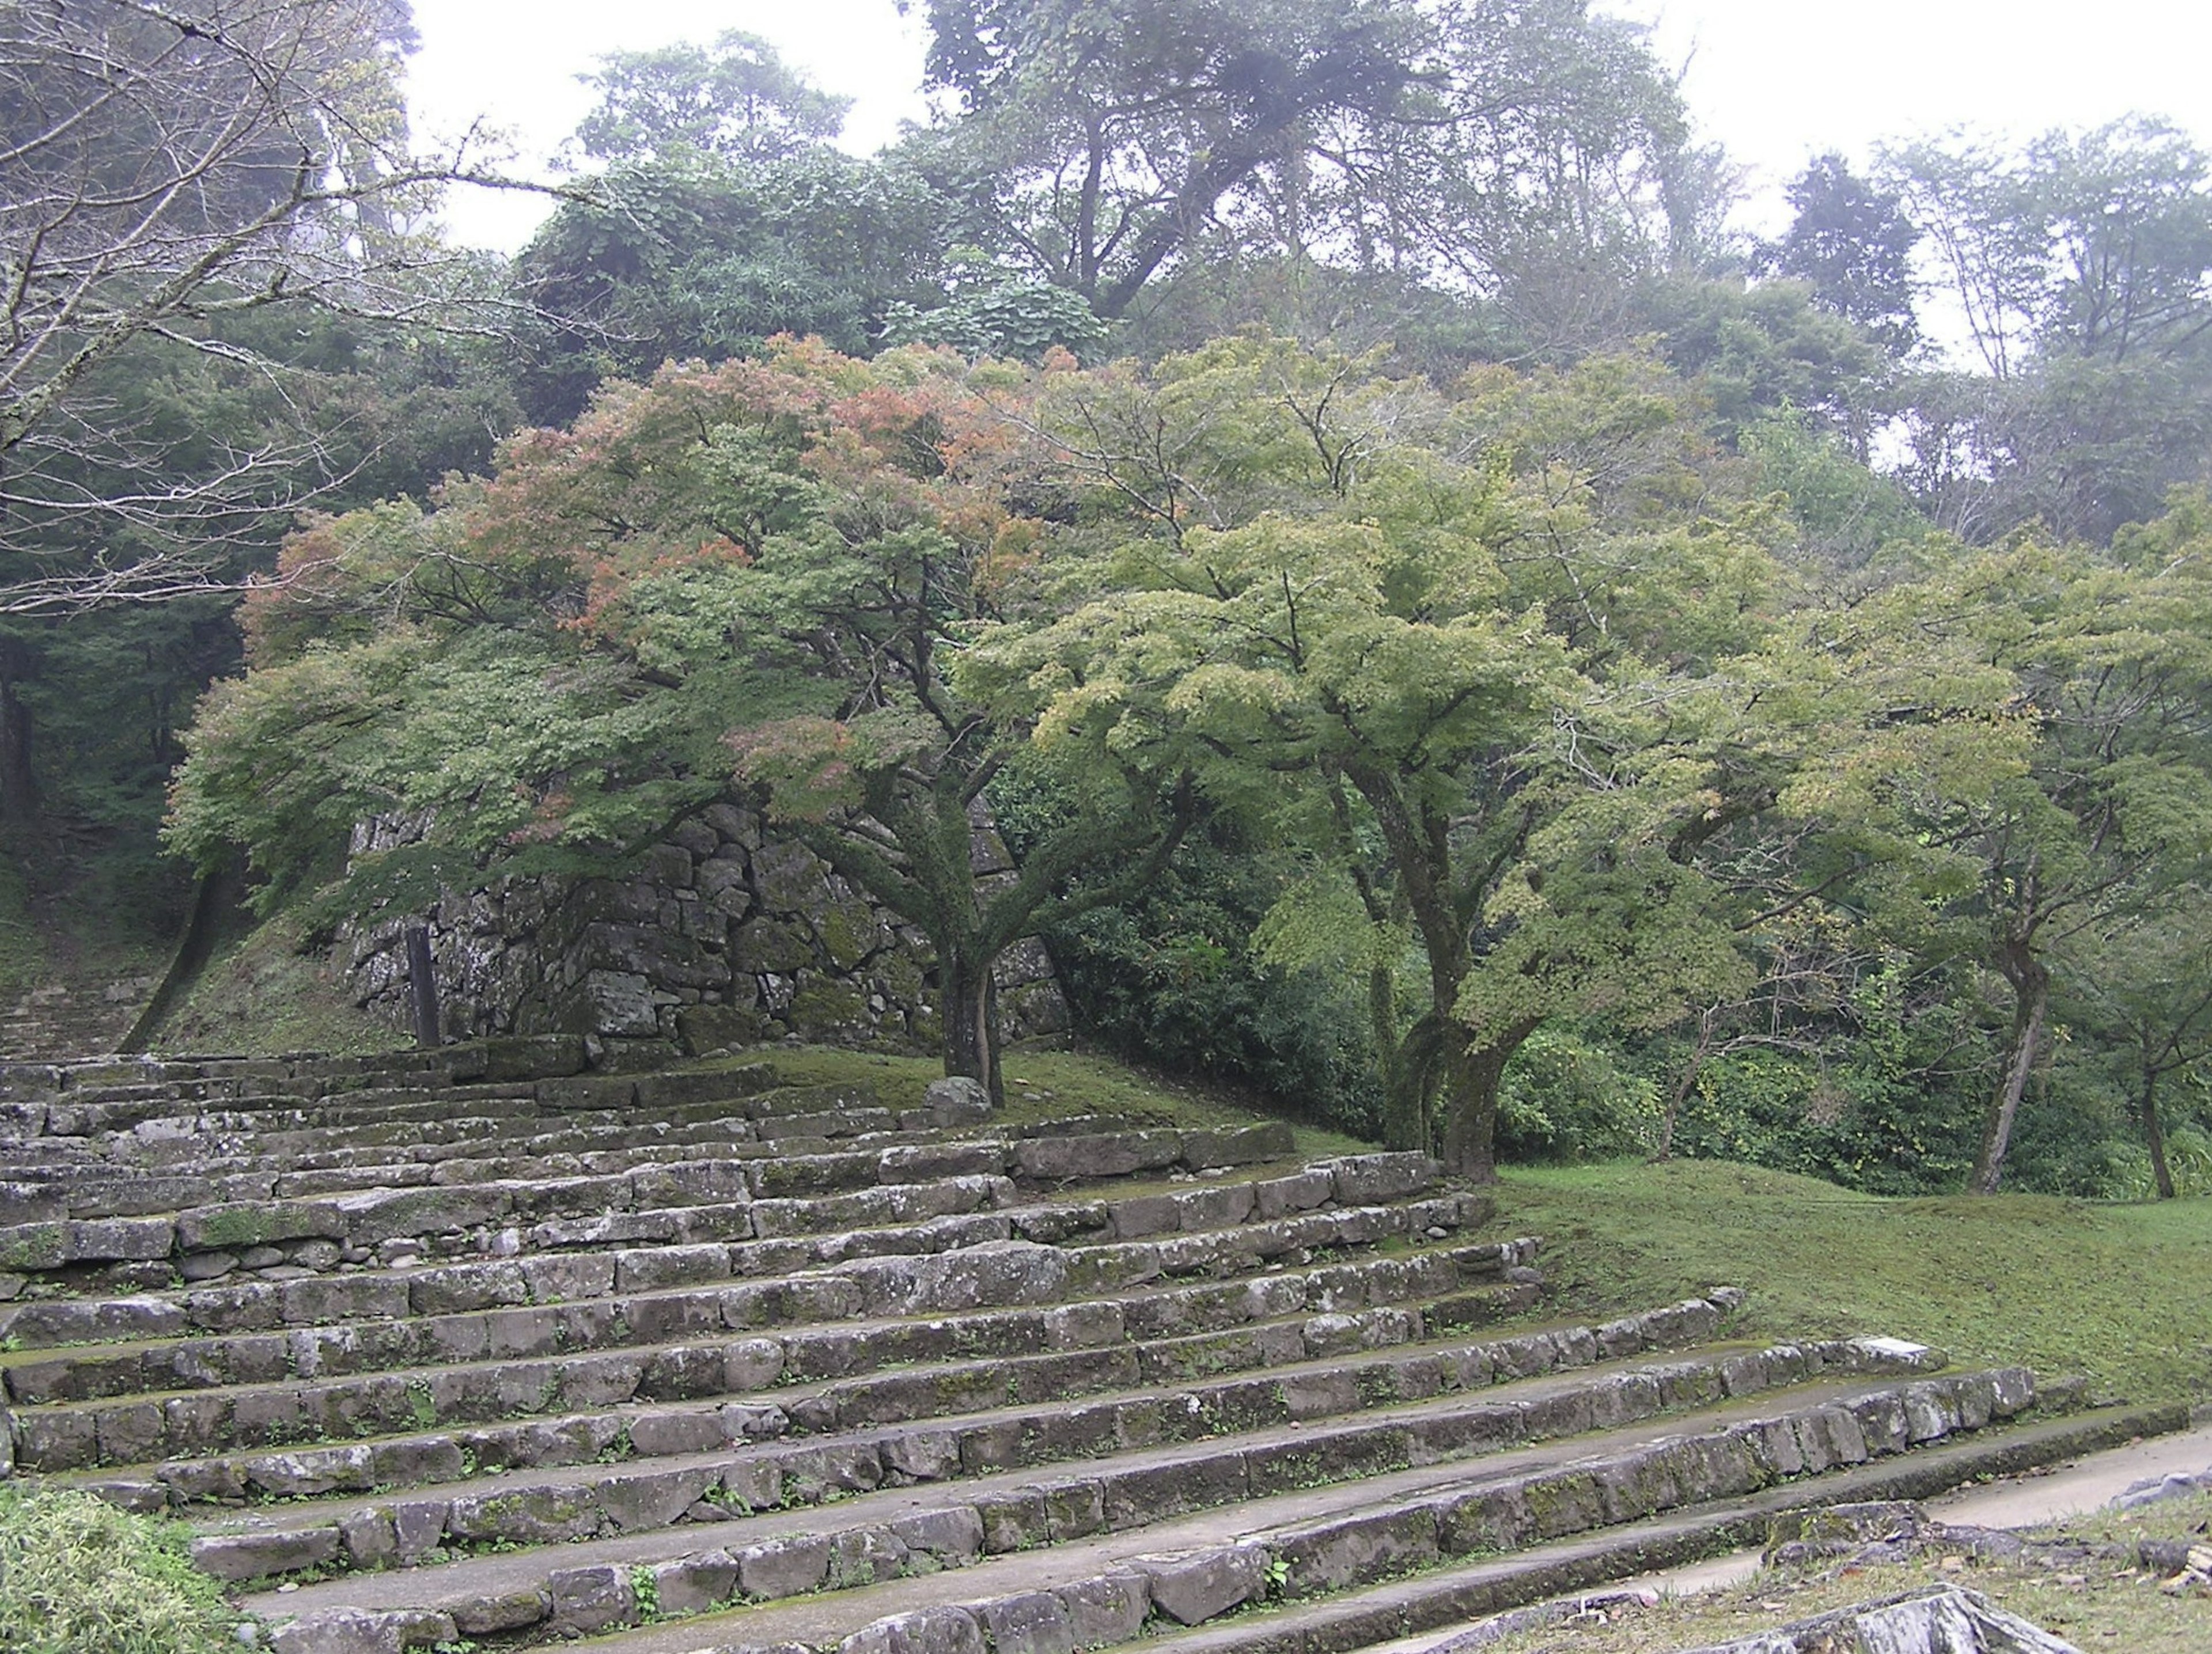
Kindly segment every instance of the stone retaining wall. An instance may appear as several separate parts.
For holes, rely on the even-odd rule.
[[[400,1030],[410,1027],[404,931],[428,918],[447,1033],[461,1037],[558,1032],[691,1052],[796,1038],[815,1042],[934,1050],[941,1033],[933,955],[925,938],[799,845],[767,836],[753,811],[725,803],[713,806],[647,853],[629,876],[575,882],[550,877],[513,881],[475,896],[449,895],[428,913],[364,929],[353,936],[349,966],[357,1001]],[[1043,944],[1032,938],[1011,948],[997,966],[1001,1037],[1012,1039],[1065,1031],[1067,1011]],[[986,877],[1012,875],[1012,861],[996,832],[979,820],[971,845],[975,870]],[[356,831],[355,853],[404,842],[405,827],[380,821]]]

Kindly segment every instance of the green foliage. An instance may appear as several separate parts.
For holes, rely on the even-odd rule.
[[[740,158],[685,148],[648,161],[623,161],[596,180],[590,197],[565,203],[515,262],[514,281],[538,318],[517,336],[515,360],[519,394],[530,419],[553,425],[577,417],[602,379],[649,377],[663,362],[757,355],[775,335],[817,336],[848,354],[871,352],[889,317],[940,306],[949,234],[945,202],[917,172],[889,161],[865,161],[813,147],[783,157]]]
[[[1036,364],[1055,348],[1079,354],[1091,354],[1107,330],[1079,294],[1046,282],[1012,281],[960,293],[941,306],[925,311],[899,301],[886,308],[881,336],[884,344],[928,343],[948,346],[971,358],[1000,357]]]
[[[1612,1052],[1565,1028],[1540,1028],[1521,1046],[1502,1086],[1498,1102],[1498,1142],[1499,1159],[1508,1164],[1567,1163],[1611,1159],[1650,1148],[1661,1109],[1658,1088],[1649,1077],[1625,1069]]]
[[[1370,1033],[1352,978],[1325,968],[1289,969],[1257,957],[1252,939],[1280,891],[1281,870],[1258,845],[1223,823],[1188,845],[1161,879],[1127,903],[1084,916],[1049,935],[1054,960],[1079,1028],[1129,1058],[1249,1088],[1299,1115],[1364,1137],[1379,1135],[1381,1102]]]
[[[182,1525],[159,1524],[132,1515],[88,1493],[70,1491],[40,1492],[0,1485],[0,1645],[18,1654],[212,1654],[237,1645],[232,1633],[240,1616],[225,1604],[219,1584],[191,1566]]]
[[[599,92],[599,103],[576,129],[575,143],[586,155],[599,160],[631,160],[696,153],[754,161],[775,160],[836,137],[852,100],[823,93],[783,62],[771,44],[755,34],[726,30],[708,48],[684,43],[649,51],[611,52],[601,59],[599,71],[583,78]]]

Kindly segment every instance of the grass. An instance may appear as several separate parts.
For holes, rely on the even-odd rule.
[[[1236,1127],[1275,1118],[1218,1095],[1201,1085],[1144,1075],[1104,1057],[1036,1048],[1016,1048],[1001,1057],[1006,1106],[1000,1118],[1015,1126],[1080,1114],[1111,1115],[1140,1124],[1183,1128]],[[941,1063],[934,1057],[831,1048],[775,1046],[738,1052],[731,1063],[770,1061],[787,1083],[869,1085],[894,1107],[918,1106],[926,1085],[942,1075]],[[1293,1123],[1298,1154],[1308,1157],[1370,1152],[1375,1145],[1322,1128]]]
[[[1499,1187],[1500,1221],[1516,1233],[1540,1235],[1555,1312],[1592,1315],[1648,1306],[1721,1284],[1741,1285],[1752,1294],[1739,1330],[1753,1338],[1876,1332],[1936,1345],[1961,1360],[2025,1362],[2042,1374],[2087,1373],[2099,1392],[2134,1399],[2212,1395],[2212,1199],[2116,1205],[2033,1196],[1887,1199],[1860,1195],[1811,1179],[1727,1163],[1681,1161],[1507,1172]]]
[[[305,1051],[354,1055],[394,1049],[407,1043],[405,1036],[362,1010],[352,1000],[341,968],[325,951],[303,954],[290,921],[271,920],[212,959],[155,1036],[156,1051],[167,1053],[267,1055]]]
[[[2060,1566],[2024,1559],[1990,1562],[1938,1545],[1907,1564],[1803,1572],[1765,1571],[1741,1585],[1644,1608],[1631,1606],[1596,1617],[1527,1632],[1490,1645],[1493,1654],[1655,1654],[1656,1651],[1694,1649],[1751,1636],[1779,1626],[1942,1582],[1956,1582],[1978,1591],[2007,1610],[2086,1650],[2108,1648],[2132,1654],[2200,1654],[2212,1645],[2212,1590],[2199,1586],[2171,1596],[2161,1590],[2161,1574],[2131,1566],[2124,1555]],[[2086,1541],[2129,1550],[2144,1536],[2200,1542],[2212,1522],[2212,1496],[2168,1501],[2134,1512],[2076,1518],[2028,1535],[2033,1541]]]
[[[88,1494],[69,1492],[37,1492],[0,1487],[0,1647],[14,1654],[207,1654],[239,1646],[233,1633],[240,1616],[225,1604],[217,1582],[191,1567],[182,1528],[130,1515]]]

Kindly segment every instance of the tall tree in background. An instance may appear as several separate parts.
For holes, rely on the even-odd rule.
[[[686,153],[754,161],[781,160],[836,138],[853,100],[821,91],[784,63],[770,44],[756,35],[730,30],[707,48],[684,42],[647,51],[617,51],[602,58],[598,71],[581,78],[600,94],[598,106],[578,125],[574,142],[583,155],[599,161],[665,160]]]
[[[312,431],[174,433],[132,407],[111,376],[127,351],[161,345],[283,382],[287,363],[232,326],[242,316],[282,306],[429,321],[449,299],[422,280],[444,255],[408,232],[437,184],[457,175],[466,157],[422,157],[410,151],[396,71],[413,39],[405,0],[84,0],[82,4],[9,6],[0,21],[0,257],[8,272],[0,340],[0,608],[18,613],[121,599],[153,600],[210,584],[207,557],[239,524],[331,482]]]
[[[2203,480],[2212,445],[2212,159],[2169,124],[2137,118],[2079,135],[2054,131],[2014,152],[1988,144],[1919,144],[1884,155],[1881,175],[1924,232],[1936,294],[1964,321],[1982,373],[1924,375],[1908,400],[1911,454],[1904,474],[1944,526],[1984,542],[2038,518],[2057,536],[2106,542],[2121,525],[2154,518],[2172,487]]]
[[[1905,214],[1900,197],[1855,175],[1841,156],[1832,153],[1813,161],[1786,192],[1795,215],[1781,240],[1765,251],[1764,264],[1775,274],[1807,282],[1816,303],[1858,325],[1898,360],[1908,354],[1919,342],[1911,260],[1923,233]]]
[[[1328,3],[1199,5],[1191,0],[930,0],[930,81],[957,99],[961,119],[917,142],[917,157],[951,196],[966,201],[986,243],[1003,243],[1028,270],[1081,294],[1106,318],[1125,316],[1151,284],[1216,238],[1353,267],[1411,268],[1466,288],[1534,285],[1564,259],[1586,279],[1620,257],[1686,142],[1680,101],[1627,26],[1590,15],[1582,0],[1465,0],[1429,8],[1387,0]]]

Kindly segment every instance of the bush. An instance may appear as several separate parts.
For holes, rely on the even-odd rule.
[[[237,1646],[233,1633],[241,1616],[226,1604],[216,1582],[191,1566],[183,1528],[131,1515],[87,1493],[0,1487],[0,1647],[15,1654],[209,1654]]]
[[[1594,1162],[1649,1151],[1655,1144],[1661,1106],[1659,1088],[1650,1079],[1625,1070],[1611,1053],[1571,1032],[1544,1027],[1530,1037],[1515,1056],[1501,1086],[1496,1137],[1498,1157],[1509,1164]]]
[[[1266,857],[1224,839],[1225,829],[1186,847],[1171,869],[1126,910],[1097,910],[1047,938],[1079,1028],[1115,1051],[1144,1063],[1199,1074],[1262,1092],[1303,1118],[1370,1138],[1378,1130],[1382,1096],[1359,985],[1318,971],[1288,972],[1255,961],[1249,943],[1255,929],[1278,894],[1279,882]]]

